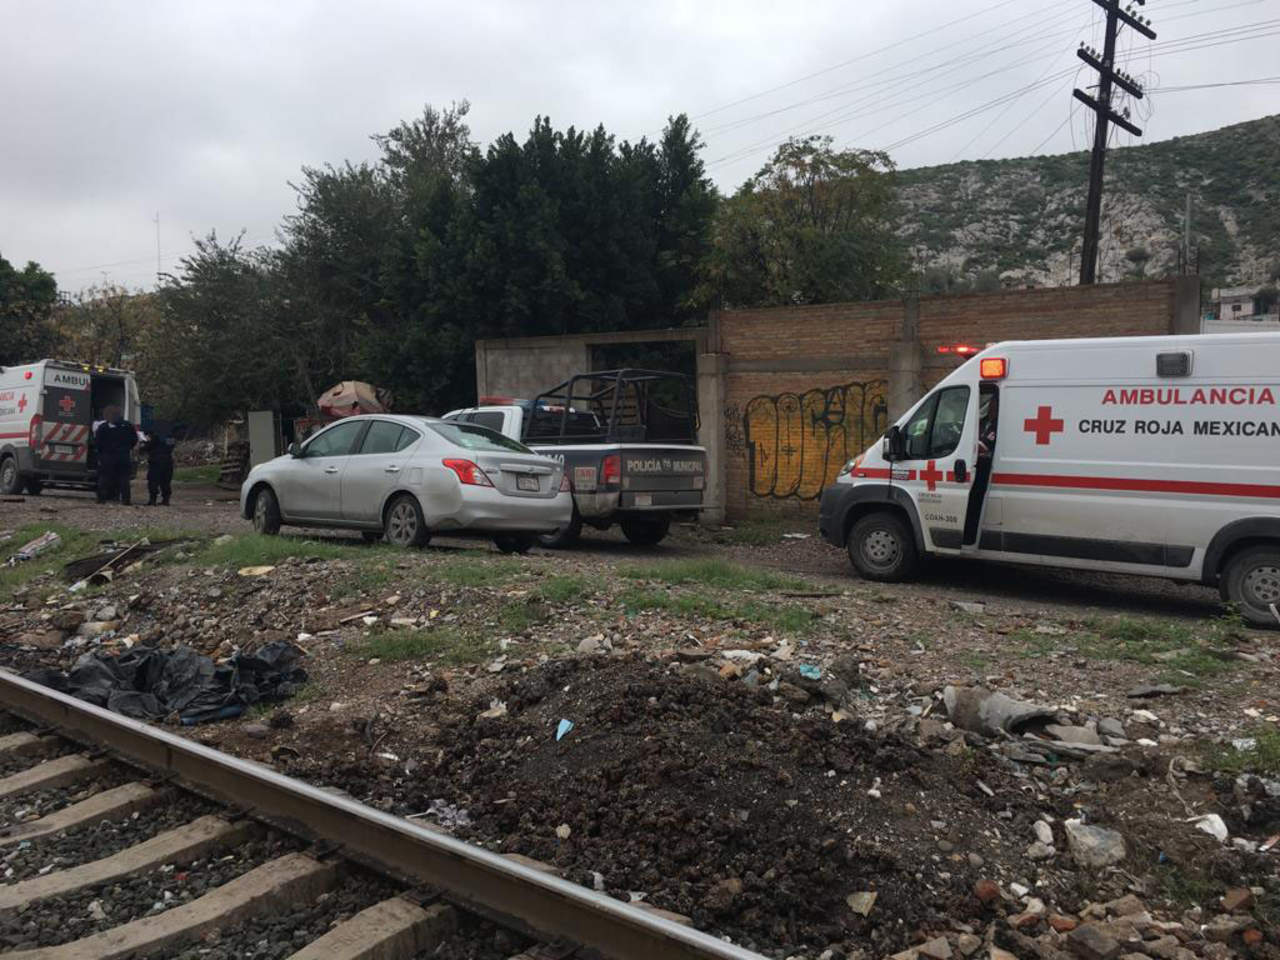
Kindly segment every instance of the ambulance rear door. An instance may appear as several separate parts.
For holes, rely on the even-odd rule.
[[[38,469],[51,472],[79,472],[87,470],[91,423],[90,382],[91,378],[88,372],[62,369],[50,365],[45,367],[45,376],[38,433],[39,439],[38,449],[34,453]]]

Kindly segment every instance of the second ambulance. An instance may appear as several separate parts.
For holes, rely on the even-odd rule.
[[[1253,625],[1280,627],[1280,332],[1213,335],[1006,342],[985,349],[955,370],[888,429],[882,441],[848,464],[821,498],[820,528],[825,540],[845,548],[859,573],[872,580],[909,579],[923,555],[953,556],[1156,576],[1217,586],[1225,598]]]

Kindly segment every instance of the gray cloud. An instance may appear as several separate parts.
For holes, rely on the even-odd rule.
[[[472,131],[482,144],[507,130],[525,131],[535,114],[549,114],[557,125],[604,126],[622,139],[653,136],[670,113],[687,111],[706,132],[711,173],[730,190],[766,160],[772,144],[789,133],[830,132],[840,145],[885,146],[1077,64],[1072,53],[1079,38],[1101,43],[1093,5],[1085,0],[861,0],[652,2],[645,4],[492,0],[448,4],[395,0],[349,4],[330,2],[55,2],[6,5],[0,30],[0,252],[13,261],[34,259],[56,272],[61,286],[73,290],[106,278],[143,288],[155,281],[155,212],[160,211],[165,270],[190,248],[191,235],[245,231],[251,242],[270,242],[281,217],[294,207],[289,182],[303,165],[372,158],[369,136],[419,112],[423,104],[470,99]],[[900,166],[1025,154],[1047,139],[1046,153],[1084,145],[1083,119],[1067,124],[1072,77],[1063,77],[986,113],[904,144],[892,153]],[[1156,94],[1147,142],[1277,112],[1277,86]],[[1163,85],[1186,85],[1275,74],[1267,65],[1274,37],[1181,53],[1155,53],[1149,63]],[[1280,17],[1280,0],[1153,0],[1147,7],[1163,42]],[[934,78],[910,74],[951,57],[968,57]],[[1146,46],[1134,45],[1131,71],[1147,71]],[[861,60],[797,83],[792,81],[855,57]]]

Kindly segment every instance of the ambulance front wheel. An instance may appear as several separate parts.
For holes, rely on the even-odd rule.
[[[1231,559],[1222,577],[1221,586],[1223,598],[1235,608],[1249,624],[1280,630],[1280,546],[1261,546],[1244,550]]]
[[[891,582],[909,579],[915,574],[918,564],[918,555],[911,532],[903,520],[890,512],[877,512],[866,515],[854,523],[847,541],[847,549],[852,563],[862,577],[870,580]]]

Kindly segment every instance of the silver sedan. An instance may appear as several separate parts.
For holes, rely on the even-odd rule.
[[[573,500],[560,461],[535,454],[520,443],[482,426],[405,415],[364,415],[341,419],[299,444],[292,444],[287,454],[254,467],[241,487],[240,512],[260,533],[275,534],[283,524],[360,530],[367,540],[383,539],[400,546],[424,546],[433,534],[490,536],[503,552],[526,552],[538,534],[550,532],[571,521]]]

